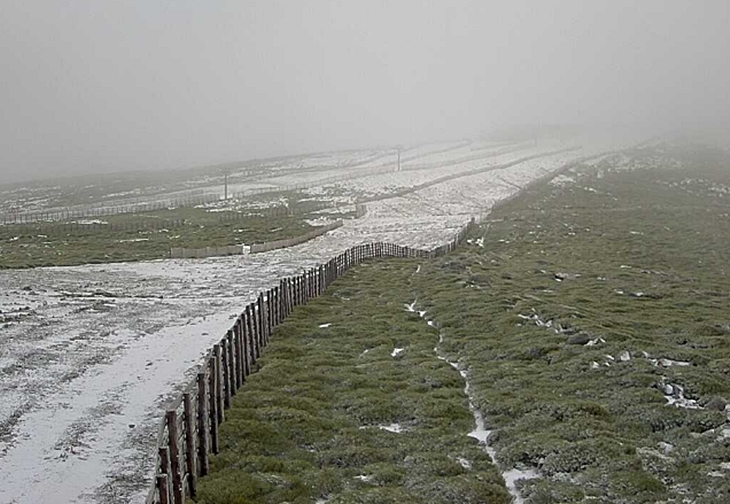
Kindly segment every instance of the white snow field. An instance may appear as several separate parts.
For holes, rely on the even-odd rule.
[[[378,240],[429,249],[450,239],[471,217],[487,211],[494,203],[515,193],[523,185],[578,158],[629,145],[592,143],[579,150],[534,159],[510,167],[457,178],[399,197],[369,203],[367,215],[317,239],[292,248],[260,254],[220,258],[176,260],[0,271],[0,500],[1,504],[143,502],[152,476],[156,431],[167,400],[191,378],[206,350],[231,326],[234,315],[261,290],[277,284],[279,279],[325,261],[351,246]],[[355,193],[384,194],[395,188],[405,188],[450,174],[503,164],[527,156],[563,148],[568,145],[545,142],[502,153],[503,144],[472,149],[468,144],[454,142],[451,150],[447,144],[403,151],[404,166],[419,163],[423,169],[373,175],[310,190],[319,198],[336,190],[338,198],[350,200]],[[393,156],[367,161],[372,152],[349,156],[366,162],[350,170],[362,170],[393,161]],[[299,159],[300,167],[317,165],[318,160]],[[323,179],[323,173],[310,172],[311,180]],[[484,156],[459,162],[476,154]]]

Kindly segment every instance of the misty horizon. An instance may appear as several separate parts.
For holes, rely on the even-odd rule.
[[[727,57],[730,4],[722,1],[665,1],[593,3],[575,2],[415,2],[220,2],[150,3],[138,1],[97,4],[11,1],[3,3],[0,54],[3,64],[0,166],[3,182],[82,174],[181,168],[305,153],[482,137],[496,130],[522,125],[626,125],[648,133],[727,128],[730,117],[730,74]]]

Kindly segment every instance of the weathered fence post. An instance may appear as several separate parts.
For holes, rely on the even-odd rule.
[[[230,377],[229,361],[228,357],[230,350],[227,344],[227,336],[224,336],[220,342],[219,348],[221,357],[222,380],[223,390],[222,392],[223,406],[221,410],[230,408],[231,391],[230,382],[231,375]]]
[[[274,297],[276,305],[275,306],[275,312],[276,320],[275,325],[277,326],[282,323],[283,315],[282,303],[283,287],[282,289],[283,283],[281,278],[278,285],[275,288],[275,295]]]
[[[237,363],[238,359],[237,352],[237,347],[235,343],[233,327],[227,331],[226,339],[227,337],[228,356],[229,378],[230,389],[229,398],[231,398],[236,394],[238,386],[238,382]]]
[[[253,348],[255,355],[255,360],[258,360],[261,354],[260,343],[260,326],[258,318],[257,307],[256,303],[250,303],[250,309],[252,325],[253,329],[252,334],[252,340]]]
[[[247,313],[244,308],[240,318],[240,329],[242,350],[243,378],[244,382],[246,378],[251,373],[250,358],[250,346],[248,342]]]
[[[188,479],[187,478],[190,496],[195,498],[197,486],[197,472],[195,460],[196,453],[195,448],[195,426],[191,394],[187,392],[183,394],[184,418],[185,431],[186,453],[186,460]]]
[[[166,412],[168,435],[168,444],[170,459],[170,471],[172,475],[172,502],[175,504],[184,504],[183,497],[183,492],[181,480],[181,467],[179,443],[179,432],[177,422],[177,414],[175,410],[169,410]]]
[[[266,304],[266,308],[268,329],[268,335],[267,346],[270,341],[273,330],[275,326],[275,317],[274,294],[274,288],[267,290]]]
[[[215,371],[216,377],[216,388],[215,393],[217,404],[217,416],[218,414],[217,422],[219,426],[225,420],[224,405],[224,394],[223,390],[224,386],[223,379],[224,381],[223,372],[224,362],[222,356],[222,349],[220,344],[214,344],[214,351],[216,367]]]
[[[162,474],[158,476],[157,480],[160,499],[161,503],[171,503],[170,487],[171,485],[170,456],[168,447],[159,447],[159,454],[161,462],[161,470]]]
[[[305,270],[302,274],[302,304],[306,305],[308,302],[308,295],[309,277],[308,272]]]
[[[245,365],[244,363],[245,355],[242,342],[242,316],[239,314],[233,327],[234,335],[234,342],[236,350],[236,387],[237,389],[241,387],[245,381]]]
[[[170,504],[170,497],[168,484],[169,478],[167,473],[163,473],[156,476],[156,482],[159,494],[160,504]]]
[[[263,349],[264,343],[266,337],[265,332],[266,332],[265,323],[264,305],[263,298],[263,293],[258,296],[256,303],[257,305],[257,319],[259,331],[258,330],[259,346],[259,350]]]
[[[209,449],[208,422],[207,423],[208,415],[207,406],[208,402],[207,393],[206,375],[205,370],[199,372],[197,376],[198,392],[198,412],[197,425],[198,443],[199,475],[204,476],[208,474],[209,470],[209,466],[208,453]]]
[[[255,340],[255,315],[252,303],[245,307],[245,313],[247,332],[247,340],[249,351],[249,374],[253,370],[252,366],[256,363],[257,355]]]
[[[210,357],[208,362],[209,376],[209,410],[211,442],[211,449],[214,454],[219,453],[219,444],[218,427],[219,423],[217,391],[219,387],[218,382],[218,373],[217,360],[214,352]]]
[[[296,276],[292,278],[293,284],[292,288],[293,296],[293,307],[295,307],[299,305],[299,276]]]

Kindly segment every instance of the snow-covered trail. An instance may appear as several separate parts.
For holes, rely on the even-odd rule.
[[[5,271],[0,271],[0,308],[4,323],[0,328],[0,479],[3,483],[0,503],[28,504],[50,500],[58,502],[141,502],[146,493],[152,465],[154,439],[165,401],[180,385],[187,383],[197,363],[213,342],[219,339],[242,307],[260,291],[276,284],[279,279],[320,263],[356,244],[384,241],[428,249],[446,242],[473,216],[514,193],[519,186],[584,154],[586,150],[528,161],[506,169],[472,175],[435,185],[409,195],[369,204],[366,217],[348,222],[334,232],[296,247],[256,255],[196,260],[174,260]],[[515,159],[525,155],[517,151]]]

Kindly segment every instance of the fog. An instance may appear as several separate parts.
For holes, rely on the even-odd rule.
[[[0,4],[0,172],[5,182],[53,175],[194,166],[274,155],[479,136],[506,126],[539,124],[639,126],[650,132],[727,126],[730,115],[730,1],[491,1],[481,0],[253,1],[148,1],[81,2],[76,0],[3,0]]]

